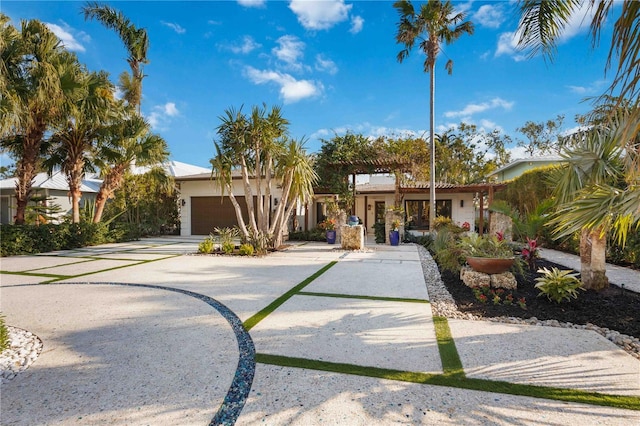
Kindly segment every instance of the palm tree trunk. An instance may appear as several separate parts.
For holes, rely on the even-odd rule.
[[[590,231],[586,228],[581,231],[580,240],[580,250],[581,272],[581,277],[585,288],[591,276],[591,250],[592,250],[590,238]]]
[[[590,239],[591,239],[591,273],[590,282],[588,288],[593,289],[598,291],[608,287],[609,283],[608,279],[606,276],[606,233],[602,232],[602,228],[598,228],[592,231]]]
[[[430,147],[431,153],[430,176],[430,204],[429,227],[429,231],[433,233],[436,213],[435,175],[435,60],[430,65],[429,74],[430,72]]]
[[[103,214],[106,203],[108,197],[103,188],[101,188],[96,196],[95,205],[95,211],[93,219],[93,223],[99,223]]]

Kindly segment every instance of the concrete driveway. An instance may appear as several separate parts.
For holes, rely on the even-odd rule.
[[[415,246],[370,246],[365,252],[344,252],[326,244],[308,243],[263,258],[194,256],[199,239],[160,238],[31,256],[0,259],[0,302],[7,324],[32,331],[44,342],[44,350],[30,368],[2,386],[1,423],[9,425],[72,424],[342,424],[351,425],[392,424],[632,424],[640,422],[640,362],[598,334],[590,331],[459,320],[443,320],[451,334],[463,371],[459,379],[447,375],[450,359],[441,352],[449,346],[432,315],[421,258]],[[574,396],[562,396],[563,388],[577,391]],[[540,390],[542,396],[532,397],[531,392]]]

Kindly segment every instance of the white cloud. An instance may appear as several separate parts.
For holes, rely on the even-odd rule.
[[[444,116],[448,118],[462,117],[466,117],[492,109],[500,108],[504,110],[510,110],[515,102],[510,102],[497,97],[488,102],[478,103],[471,103],[465,106],[462,110],[458,111],[449,111],[444,113]]]
[[[149,122],[151,126],[154,130],[162,129],[166,129],[168,125],[171,121],[171,118],[180,115],[180,113],[176,106],[175,102],[167,102],[166,104],[154,106],[152,112],[146,117]]]
[[[186,29],[185,29],[178,24],[169,22],[161,21],[161,24],[168,27],[172,29],[177,33],[180,34],[184,34],[186,31]]]
[[[316,57],[315,70],[326,72],[332,75],[334,75],[338,72],[338,68],[336,64],[331,59],[325,58],[323,55],[319,54]]]
[[[566,86],[569,90],[571,92],[575,94],[582,95],[589,95],[599,93],[601,92],[602,87],[608,83],[604,80],[598,80],[593,82],[587,86],[578,86],[570,85]]]
[[[73,51],[85,52],[86,50],[84,46],[78,41],[72,32],[75,32],[77,36],[88,42],[91,38],[83,32],[77,32],[66,23],[62,22],[62,26],[56,24],[50,23],[44,23],[61,41],[68,50]]]
[[[413,130],[402,128],[394,128],[375,125],[368,122],[362,122],[364,123],[351,124],[347,124],[337,127],[328,129],[326,128],[322,128],[315,131],[310,137],[312,139],[324,139],[332,137],[335,135],[343,135],[349,132],[361,134],[367,138],[374,139],[382,136],[391,137],[428,137],[428,131],[424,130]]]
[[[222,49],[229,50],[237,54],[247,54],[251,52],[256,49],[260,48],[262,45],[258,43],[249,35],[245,35],[243,38],[241,43],[235,44],[219,44],[218,47]]]
[[[588,29],[591,21],[595,13],[595,8],[589,6],[591,2],[582,2],[579,8],[572,14],[563,31],[559,40],[559,42],[563,42],[583,32]]]
[[[237,0],[238,4],[239,4],[244,7],[262,7],[266,4],[266,0]]]
[[[490,28],[499,28],[505,19],[503,12],[502,6],[499,4],[494,5],[492,4],[485,4],[480,7],[477,12],[474,13],[472,19],[477,22],[482,26]]]
[[[507,55],[512,56],[514,60],[518,62],[526,59],[526,56],[520,53],[518,49],[518,42],[520,38],[519,34],[515,32],[506,32],[501,34],[500,34],[498,42],[496,51],[494,55],[496,57],[503,55]]]
[[[289,7],[296,15],[299,21],[303,27],[309,30],[321,30],[328,29],[340,22],[347,20],[352,5],[346,5],[343,0],[308,1],[302,0],[291,0]]]
[[[281,97],[285,103],[294,103],[304,99],[318,96],[323,92],[324,88],[321,83],[307,80],[297,80],[289,74],[267,70],[262,71],[249,66],[245,67],[245,74],[253,83],[258,84],[274,83],[280,86],[280,93]]]
[[[350,33],[355,34],[356,34],[363,30],[364,20],[361,16],[355,16],[351,18],[351,23],[352,25],[349,31]]]
[[[207,23],[209,25],[221,25],[222,23],[222,22],[214,20],[208,20]]]
[[[274,47],[272,50],[273,54],[279,59],[295,69],[300,69],[302,65],[297,62],[304,56],[305,43],[299,40],[296,36],[290,35],[284,35],[277,40],[278,47]]]

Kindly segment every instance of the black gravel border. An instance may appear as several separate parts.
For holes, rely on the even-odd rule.
[[[243,409],[249,395],[255,373],[255,347],[251,337],[236,314],[222,303],[208,296],[182,289],[170,287],[146,284],[107,282],[56,282],[47,284],[20,284],[6,287],[16,287],[50,285],[111,285],[147,288],[174,292],[193,297],[206,303],[219,312],[228,322],[231,326],[237,339],[239,352],[239,360],[232,383],[220,407],[208,425],[234,425]]]

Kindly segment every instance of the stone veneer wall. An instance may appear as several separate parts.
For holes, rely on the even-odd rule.
[[[364,235],[364,227],[361,225],[352,226],[346,225],[341,226],[341,233],[342,237],[341,242],[341,247],[346,250],[360,250],[364,249],[365,240]]]

